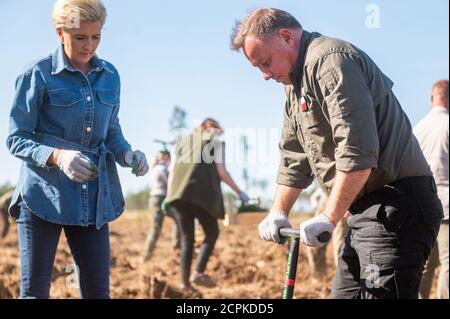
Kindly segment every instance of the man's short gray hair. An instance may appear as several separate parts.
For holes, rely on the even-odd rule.
[[[245,19],[241,21],[237,21],[233,29],[231,37],[231,49],[237,51],[244,47],[245,41],[248,36],[253,36],[263,40],[270,38],[281,28],[292,29],[301,29],[302,27],[295,17],[288,13],[282,10],[273,8],[261,8],[251,11]]]

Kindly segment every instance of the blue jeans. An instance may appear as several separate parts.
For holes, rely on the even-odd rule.
[[[16,221],[18,228],[21,263],[21,279],[20,298],[27,299],[48,299],[49,295],[53,266],[57,247],[62,229],[64,230],[76,267],[68,264],[66,270],[69,276],[76,268],[77,281],[82,299],[109,299],[109,291],[110,249],[108,223],[99,230],[93,225],[87,227],[75,226],[66,226],[47,222],[33,214],[22,201],[20,205],[20,215]]]

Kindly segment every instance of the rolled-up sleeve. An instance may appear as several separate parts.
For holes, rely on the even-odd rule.
[[[317,84],[324,97],[330,118],[334,142],[336,146],[335,153],[336,169],[341,171],[348,172],[371,168],[376,170],[379,156],[379,140],[374,105],[368,82],[358,61],[358,56],[344,53],[334,53],[328,55],[322,60],[317,79]]]
[[[47,169],[52,168],[47,165],[48,159],[54,150],[54,148],[38,143],[36,140],[34,131],[35,131],[39,118],[39,110],[45,95],[45,85],[38,72],[31,70],[23,74],[19,75],[16,81],[16,91],[10,115],[10,119],[9,134],[7,140],[7,147],[12,155],[30,164]]]
[[[279,146],[281,157],[277,179],[277,184],[302,189],[307,188],[313,181],[311,169],[306,155],[298,139],[294,123],[290,118],[290,104],[287,100],[285,108],[283,125],[282,136]]]

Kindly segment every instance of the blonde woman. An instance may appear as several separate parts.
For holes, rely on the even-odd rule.
[[[108,223],[116,219],[124,211],[124,201],[116,169],[116,162],[125,167],[133,166],[133,171],[138,177],[148,173],[148,166],[144,153],[133,150],[123,136],[118,117],[120,98],[120,81],[118,72],[113,65],[94,55],[101,40],[101,33],[106,17],[106,9],[100,0],[57,0],[54,7],[53,18],[60,45],[54,53],[36,63],[17,77],[16,92],[10,117],[10,128],[7,144],[11,153],[22,161],[20,179],[9,210],[18,225],[21,262],[21,298],[48,298],[55,255],[61,231],[64,230],[76,267],[81,298],[109,298],[109,279],[110,255]]]

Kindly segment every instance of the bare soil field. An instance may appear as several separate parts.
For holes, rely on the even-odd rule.
[[[172,249],[171,237],[173,221],[169,218],[165,220],[162,233],[152,258],[142,265],[140,261],[146,235],[152,221],[150,214],[143,212],[127,212],[115,222],[110,224],[111,252],[111,297],[124,299],[173,298],[280,298],[283,286],[287,255],[287,245],[283,246],[263,241],[259,237],[256,225],[233,225],[226,227],[222,226],[216,247],[206,270],[217,284],[214,288],[196,287],[197,291],[188,295],[179,290],[179,251]],[[17,298],[19,294],[20,280],[20,265],[16,226],[13,224],[7,237],[0,242],[0,298]],[[295,298],[326,298],[330,291],[334,270],[331,244],[327,249],[327,276],[322,280],[316,280],[312,277],[308,268],[304,247],[300,251],[295,292]],[[73,271],[71,255],[63,233],[62,234],[55,261],[50,298],[79,298],[79,291],[73,284]],[[201,235],[199,235],[196,242],[197,248],[201,242]],[[298,220],[294,221],[293,225],[298,225]],[[432,297],[435,289],[433,286]]]

